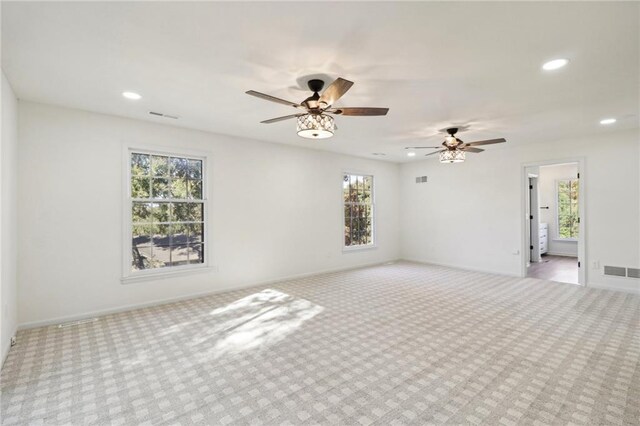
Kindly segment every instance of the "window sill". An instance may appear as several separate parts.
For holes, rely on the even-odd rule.
[[[193,267],[177,270],[152,273],[135,274],[121,278],[121,284],[128,284],[140,282],[150,281],[174,278],[200,273],[210,273],[215,271],[215,268],[208,266],[201,266],[197,267]]]
[[[559,242],[578,242],[578,239],[572,238],[553,238],[552,241]]]
[[[354,252],[373,250],[377,249],[377,245],[373,244],[371,245],[365,245],[355,246],[343,247],[343,250],[342,248],[343,253]]]

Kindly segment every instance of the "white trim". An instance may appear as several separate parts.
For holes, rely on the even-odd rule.
[[[6,347],[6,350],[1,354],[0,365],[0,372],[11,350],[12,347],[9,343]],[[16,337],[16,334],[17,330],[14,330],[12,336],[12,337]]]
[[[476,268],[454,264],[437,262],[427,260],[423,260],[411,258],[404,258],[403,261],[411,262],[420,264],[436,266],[454,269],[471,272],[475,272],[484,273],[502,276],[512,277],[516,277],[521,278],[519,274],[506,273],[506,272],[499,270]]]
[[[342,250],[344,253],[355,252],[370,250],[374,250],[378,248],[379,247],[375,244],[366,244],[368,245],[347,246],[343,246]]]
[[[17,329],[21,330],[54,325],[62,323],[107,315],[122,312],[165,304],[207,296],[224,292],[251,288],[265,285],[269,285],[284,281],[305,278],[313,276],[347,271],[390,264],[403,261],[449,268],[472,272],[477,272],[510,277],[522,277],[517,274],[511,274],[499,271],[487,270],[415,259],[402,258],[345,267],[335,268],[309,273],[296,274],[278,278],[233,286],[219,288],[214,290],[190,294],[171,298],[159,299],[149,302],[126,305],[120,307],[91,311],[80,314],[57,317],[52,319],[35,321],[19,324]],[[640,289],[633,289],[595,284],[590,284],[588,287],[636,294],[640,294]]]
[[[285,281],[306,278],[313,276],[353,270],[395,263],[400,259],[392,259],[390,260],[362,264],[346,267],[334,268],[308,273],[296,274],[262,281],[258,281],[232,286],[223,287],[208,291],[169,298],[162,299],[158,299],[148,302],[131,304],[118,307],[91,311],[79,314],[58,317],[46,320],[42,320],[23,323],[18,325],[18,330],[55,325],[62,323],[96,317],[148,307],[150,307],[202,297],[225,292],[232,291],[273,284]]]
[[[587,288],[606,290],[634,294],[640,294],[640,288],[630,288],[622,286],[611,285],[607,285],[595,283],[590,283]],[[618,278],[626,278],[624,277],[615,277]]]
[[[555,256],[567,257],[578,258],[577,254],[568,253],[556,252],[551,252],[549,251],[545,254]]]
[[[122,194],[122,249],[121,282],[123,284],[168,278],[201,271],[205,269],[211,269],[211,256],[212,248],[210,242],[209,200],[211,196],[209,185],[211,165],[211,152],[188,149],[181,149],[175,152],[175,147],[152,146],[144,144],[122,143],[122,165],[123,169]],[[132,229],[131,208],[132,199],[130,191],[131,173],[130,158],[131,152],[197,159],[202,160],[202,200],[195,200],[204,204],[204,212],[203,219],[204,229],[203,242],[205,253],[204,263],[199,264],[176,266],[160,269],[155,269],[131,272],[131,233]]]
[[[342,220],[340,226],[341,234],[341,245],[343,253],[354,252],[377,249],[377,237],[376,226],[377,222],[376,199],[376,179],[374,174],[370,172],[352,171],[343,170],[340,179],[340,193],[341,207],[342,211],[341,216]],[[345,222],[345,214],[344,187],[343,189],[345,175],[366,176],[372,178],[371,199],[371,209],[372,213],[371,222],[371,244],[351,246],[345,246],[344,242],[345,240],[344,230]]]
[[[198,150],[190,148],[183,148],[176,150],[175,146],[152,145],[143,143],[141,144],[133,142],[126,142],[122,145],[124,149],[132,149],[137,152],[149,154],[158,154],[167,156],[182,157],[188,156],[201,157],[203,158],[211,156],[212,151],[206,150]]]
[[[591,283],[587,286],[579,284],[561,282],[559,281],[547,280],[531,277],[523,277],[518,274],[511,274],[503,272],[476,268],[466,267],[450,264],[405,258],[399,260],[427,265],[430,265],[454,269],[471,272],[488,273],[488,274],[537,280],[553,282],[558,284],[580,286],[578,287],[606,290],[634,294],[640,294],[640,288],[630,288],[622,286],[609,285],[593,284]],[[625,279],[625,277],[612,277],[614,278]]]
[[[538,263],[541,261],[541,252],[539,243],[540,227],[539,191],[539,175],[534,176],[527,170],[528,180],[528,187],[532,187],[527,194],[527,207],[528,211],[527,216],[533,217],[527,220],[528,225],[531,226],[531,232],[527,232],[527,239],[529,247],[533,246],[533,249],[530,249],[530,256],[528,259],[529,262]],[[533,227],[533,223],[537,223],[537,226]]]
[[[193,265],[186,265],[167,268],[164,270],[149,270],[149,273],[136,273],[120,279],[122,284],[130,284],[140,282],[174,278],[200,273],[208,273],[215,272],[214,268],[211,267],[204,264],[197,264]]]
[[[579,176],[580,174],[579,183],[578,206],[580,218],[578,248],[578,259],[581,263],[579,270],[579,283],[583,286],[587,286],[588,280],[588,260],[586,250],[586,241],[588,237],[586,232],[587,214],[585,207],[586,205],[586,189],[585,166],[586,160],[584,156],[553,160],[549,160],[534,162],[521,163],[521,228],[521,276],[526,278],[528,261],[526,253],[530,250],[527,244],[527,235],[528,231],[527,226],[528,217],[525,216],[526,212],[526,199],[528,196],[528,178],[527,167],[544,166],[577,163]]]

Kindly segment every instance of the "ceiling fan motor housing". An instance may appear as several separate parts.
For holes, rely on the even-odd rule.
[[[317,79],[312,79],[308,81],[308,86],[310,90],[314,92],[313,95],[304,100],[302,103],[309,111],[311,113],[319,113],[319,109],[318,101],[320,98],[319,91],[321,91],[324,85],[324,81]]]
[[[308,81],[308,86],[310,90],[316,93],[320,92],[323,89],[324,85],[324,81],[319,79],[312,79]]]

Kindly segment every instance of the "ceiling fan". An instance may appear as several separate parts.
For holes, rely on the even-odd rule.
[[[324,81],[319,79],[310,79],[307,84],[313,94],[300,103],[296,103],[251,90],[245,92],[253,96],[273,102],[287,105],[303,111],[299,113],[265,120],[260,123],[268,124],[295,118],[297,119],[297,132],[299,136],[312,139],[322,139],[332,137],[336,129],[334,118],[330,115],[359,116],[382,116],[387,114],[389,108],[349,107],[337,107],[333,106],[351,87],[355,83],[338,77],[334,82],[329,85],[320,96],[319,92],[324,88]]]
[[[440,163],[448,163],[465,162],[465,157],[467,152],[474,153],[479,153],[484,151],[484,149],[474,148],[477,146],[507,142],[504,138],[485,140],[467,143],[466,143],[454,135],[458,132],[458,128],[453,127],[446,130],[448,134],[441,146],[423,147],[405,147],[405,149],[440,149],[440,150],[424,155],[427,156],[440,153]]]

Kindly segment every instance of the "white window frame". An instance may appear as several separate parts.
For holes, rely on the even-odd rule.
[[[209,212],[209,182],[210,156],[206,152],[183,149],[178,151],[163,147],[158,147],[134,145],[126,145],[123,149],[123,166],[124,170],[123,177],[123,219],[122,236],[123,242],[122,265],[122,275],[121,282],[125,284],[142,281],[174,277],[197,272],[206,272],[211,270],[211,250],[209,238],[210,229]],[[168,156],[187,158],[202,161],[202,202],[204,210],[203,216],[204,230],[203,240],[204,248],[204,262],[202,263],[134,271],[131,268],[132,260],[132,204],[134,200],[131,195],[131,157],[132,153]],[[168,202],[185,202],[181,199],[167,199]]]
[[[555,205],[556,209],[555,214],[555,236],[554,240],[558,241],[573,242],[577,242],[579,238],[575,238],[571,237],[569,238],[565,238],[560,235],[560,227],[559,214],[560,210],[559,199],[559,186],[560,182],[564,182],[576,180],[579,186],[578,193],[578,197],[580,197],[580,187],[581,183],[579,178],[565,178],[563,179],[555,179]],[[580,217],[580,199],[578,199],[578,217]],[[580,234],[580,225],[577,230]]]
[[[342,212],[341,217],[341,244],[343,252],[350,252],[375,249],[377,248],[377,239],[376,224],[377,220],[376,203],[376,181],[374,173],[355,171],[342,171],[340,179],[340,186],[341,208]],[[343,180],[345,175],[351,175],[371,177],[372,181],[371,202],[371,210],[372,214],[371,225],[371,238],[372,242],[369,244],[350,246],[345,246],[345,235],[344,231],[345,217],[345,210],[346,204],[344,200],[343,188],[344,182]]]

